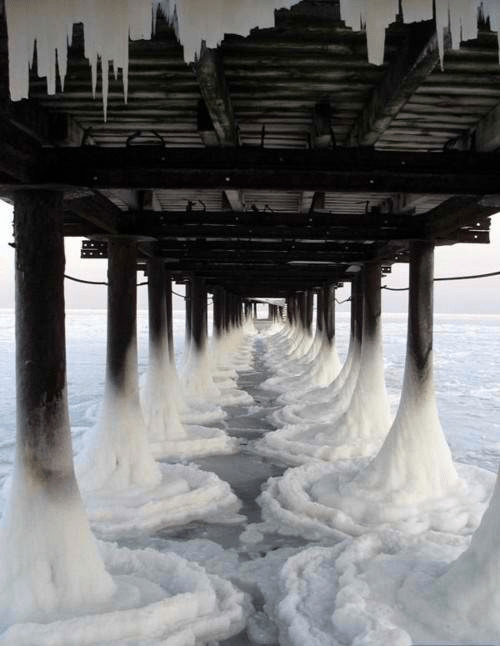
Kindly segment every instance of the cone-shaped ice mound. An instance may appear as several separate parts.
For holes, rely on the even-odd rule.
[[[262,496],[267,518],[272,519],[272,508],[285,515],[309,516],[308,525],[321,534],[322,523],[327,534],[331,530],[353,535],[392,525],[397,529],[414,534],[431,529],[439,531],[470,532],[477,524],[491,491],[491,474],[472,467],[460,466],[461,480],[456,470],[438,418],[433,379],[433,244],[424,242],[413,242],[410,253],[410,281],[407,354],[402,396],[397,415],[383,446],[372,462],[342,462],[320,469],[306,468],[285,474],[282,483],[271,483]],[[319,427],[314,426],[294,435],[288,428],[280,432],[288,436],[291,445],[288,450],[300,451],[300,443],[311,437],[311,443],[318,447]],[[320,457],[310,450],[309,455]],[[293,489],[297,502],[290,493]]]
[[[384,379],[383,352],[381,326],[380,267],[370,266],[364,270],[364,305],[362,343],[358,362],[354,354],[345,371],[339,374],[338,390],[335,379],[331,387],[325,388],[331,398],[323,407],[312,403],[305,411],[318,420],[289,425],[273,433],[266,434],[255,448],[260,452],[289,464],[300,464],[312,458],[332,460],[373,455],[377,452],[386,436],[390,426],[389,409]],[[353,351],[360,347],[354,342]],[[272,417],[277,422],[279,414]]]
[[[485,640],[500,644],[500,547],[498,538],[500,534],[500,477],[499,477],[489,506],[484,515],[480,525],[473,536],[469,547],[460,557],[443,570],[442,565],[434,568],[416,567],[416,572],[410,574],[402,588],[398,599],[404,606],[405,612],[411,619],[415,619],[444,639],[458,639],[465,641]]]
[[[32,474],[17,460],[11,486],[9,504],[0,524],[0,627],[13,623],[45,617],[47,613],[66,611],[108,602],[116,588],[99,555],[78,490],[72,469],[65,475],[61,469],[58,479],[46,488],[41,485],[36,474]],[[71,465],[71,450],[68,459]]]
[[[499,582],[500,478],[479,527],[471,538],[450,534],[430,535],[424,540],[409,540],[391,533],[368,534],[352,541],[346,541],[332,548],[314,548],[306,550],[289,560],[283,571],[280,583],[283,598],[279,606],[280,635],[284,643],[296,645],[307,643],[313,636],[317,644],[355,644],[411,646],[416,643],[448,644],[485,643],[497,646],[500,642],[500,587]],[[321,589],[321,601],[315,594]]]
[[[243,593],[234,588],[232,584],[216,576],[208,575],[204,569],[173,554],[161,554],[152,550],[137,550],[119,549],[112,544],[101,543],[99,547],[115,590],[108,599],[75,609],[74,613],[47,613],[41,618],[32,618],[30,622],[11,624],[0,609],[0,623],[4,631],[0,636],[2,644],[17,645],[58,646],[139,645],[157,646],[164,645],[181,646],[208,645],[236,634],[244,628],[248,613],[248,603]],[[67,567],[85,567],[77,561]]]
[[[171,295],[167,289],[167,282],[162,261],[152,257],[148,262],[149,336],[149,359],[144,388],[142,394],[142,403],[147,430],[153,455],[158,458],[183,459],[220,453],[232,453],[238,449],[238,442],[228,436],[222,429],[183,425],[180,413],[182,402],[175,363],[174,350],[169,339],[167,315],[167,295]]]

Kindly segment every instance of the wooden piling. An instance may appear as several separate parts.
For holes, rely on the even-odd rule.
[[[168,348],[169,358],[171,362],[175,362],[174,334],[173,333],[173,313],[172,290],[172,280],[170,275],[165,275],[165,295],[166,317],[166,325]]]
[[[433,318],[433,291],[434,269],[434,243],[425,241],[415,241],[410,244],[410,282],[408,328],[408,339],[407,346],[408,358],[412,363],[417,378],[420,383],[426,383],[432,380]]]
[[[335,287],[331,286],[323,287],[324,316],[325,328],[325,332],[329,342],[333,343],[335,339],[336,327],[336,323],[335,316],[336,312]]]
[[[14,219],[16,250],[16,354],[17,422],[16,461],[44,488],[49,489],[69,483],[76,489],[74,474],[66,386],[66,362],[64,284],[63,195],[59,192],[51,191],[21,192],[16,193]]]
[[[191,341],[198,352],[203,352],[206,346],[207,334],[207,293],[205,280],[197,276],[193,276],[191,283]]]

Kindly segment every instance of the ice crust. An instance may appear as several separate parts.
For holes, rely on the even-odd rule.
[[[256,26],[263,28],[274,26],[274,9],[293,6],[295,0],[221,0],[201,5],[199,0],[56,0],[38,0],[30,2],[6,0],[5,4],[9,37],[9,66],[10,92],[12,100],[27,98],[29,90],[29,68],[32,63],[34,46],[36,41],[39,76],[47,78],[48,94],[55,94],[58,71],[63,89],[67,66],[67,49],[72,37],[72,25],[79,22],[84,24],[85,54],[92,69],[92,88],[95,96],[97,84],[97,66],[100,59],[102,66],[102,88],[104,115],[106,121],[109,86],[109,66],[116,75],[122,69],[125,102],[128,94],[129,39],[151,39],[156,11],[160,8],[175,26],[187,62],[192,62],[200,51],[202,40],[209,47],[216,47],[227,33],[246,35]],[[459,48],[461,40],[477,38],[477,18],[480,7],[490,19],[492,29],[498,32],[500,25],[500,0],[436,0],[436,22],[441,61],[444,56],[444,30],[450,28],[453,48]],[[379,65],[384,62],[385,28],[397,18],[398,0],[340,0],[341,14],[346,24],[356,30],[366,26],[369,62]],[[403,12],[405,23],[432,19],[432,0],[403,0]]]
[[[31,646],[62,646],[105,645],[192,646],[212,643],[238,633],[245,625],[249,609],[248,602],[244,594],[227,581],[213,575],[208,575],[203,568],[174,554],[161,554],[152,550],[132,550],[117,547],[110,543],[99,543],[101,554],[113,581],[114,593],[110,598],[87,608],[81,608],[72,617],[62,612],[45,615],[42,620],[11,625],[0,637],[1,644]]]
[[[222,523],[241,523],[243,519],[237,512],[240,506],[240,502],[227,483],[221,480],[216,474],[202,470],[194,465],[172,464],[160,463],[159,468],[162,479],[158,485],[149,489],[142,487],[131,487],[121,492],[102,490],[87,493],[84,498],[90,523],[95,533],[102,538],[113,540],[123,537],[134,537],[164,529],[186,525],[193,521],[200,521]]]
[[[384,491],[367,491],[365,500],[358,489],[350,490],[350,484],[367,467],[367,460],[344,460],[330,464],[313,461],[300,467],[290,469],[280,478],[271,478],[263,490],[258,500],[261,506],[265,522],[259,531],[277,531],[284,534],[297,535],[312,540],[341,540],[349,536],[356,536],[375,531],[389,530],[415,535],[437,532],[459,534],[469,534],[477,528],[493,490],[494,477],[490,472],[471,465],[457,465],[461,483],[445,496],[438,496],[402,502],[387,497]]]

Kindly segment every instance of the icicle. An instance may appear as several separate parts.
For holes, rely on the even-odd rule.
[[[386,27],[394,21],[398,12],[398,0],[371,0],[367,3],[366,14],[366,25],[368,52],[368,59],[370,63],[380,65],[384,63],[385,40],[385,33]]]
[[[38,72],[40,76],[46,76],[49,95],[56,92],[56,68],[58,67],[62,85],[67,69],[67,47],[72,35],[72,25],[81,21],[84,27],[85,55],[90,62],[92,77],[92,92],[95,97],[97,84],[97,60],[102,60],[102,83],[104,112],[106,116],[109,86],[108,65],[112,63],[115,76],[122,70],[125,102],[128,95],[129,40],[150,39],[153,33],[155,13],[160,9],[175,28],[180,41],[183,45],[185,62],[192,62],[198,55],[203,41],[210,47],[216,47],[227,33],[247,35],[254,26],[262,28],[274,26],[274,11],[280,7],[290,8],[297,0],[216,0],[201,8],[199,0],[75,0],[35,0],[30,1],[5,0],[5,5],[9,37],[9,70],[11,98],[17,100],[29,97],[29,66],[33,58],[34,42],[37,44]],[[441,64],[444,57],[444,29],[451,29],[452,47],[458,48],[461,41],[477,37],[477,16],[480,5],[490,20],[492,29],[498,31],[500,26],[500,0],[436,0],[436,21]],[[347,26],[358,32],[366,24],[369,62],[382,65],[384,59],[385,29],[394,21],[399,9],[399,0],[340,0],[341,15]],[[403,0],[403,16],[406,23],[432,19],[432,0]]]

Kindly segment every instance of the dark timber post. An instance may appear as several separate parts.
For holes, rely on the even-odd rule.
[[[434,246],[432,242],[416,241],[410,244],[410,278],[408,336],[407,347],[408,359],[411,363],[419,385],[429,383],[432,379],[433,367],[432,360],[433,338],[433,291],[434,269]]]
[[[317,296],[316,321],[316,325],[317,329],[320,333],[323,331],[325,323],[325,313],[324,296],[324,292],[325,294],[323,287],[318,291]]]
[[[185,348],[188,349],[191,343],[192,335],[192,301],[191,278],[185,283]]]
[[[363,316],[364,325],[363,326],[363,343],[365,333],[369,339],[375,337],[379,328],[381,313],[381,266],[377,264],[369,264],[365,266],[363,274],[364,309]]]
[[[128,367],[131,354],[135,354],[135,364],[137,355],[136,334],[137,300],[136,272],[137,252],[135,243],[130,243],[111,241],[108,244],[108,308],[107,331],[107,385],[112,385],[117,390],[123,392],[127,389]],[[138,384],[131,384],[134,390],[138,390]],[[137,379],[137,371],[132,378]]]
[[[364,285],[361,276],[357,276],[352,280],[351,301],[351,336],[361,344],[363,332],[364,293]]]
[[[173,335],[173,314],[172,291],[172,280],[170,275],[165,275],[165,292],[166,314],[166,324],[168,347],[169,358],[172,363],[175,361],[174,336]]]
[[[214,336],[219,337],[223,336],[224,330],[224,289],[218,286],[214,288],[213,297]]]
[[[306,329],[310,334],[312,329],[313,315],[314,299],[314,295],[312,290],[306,290],[306,311],[305,315]]]
[[[325,328],[326,335],[330,343],[333,343],[335,338],[335,314],[336,310],[335,291],[335,287],[331,286],[328,286],[322,289],[324,296],[324,306]]]
[[[149,328],[149,347],[150,361],[154,361],[156,357],[161,356],[165,350],[165,346],[168,342],[167,329],[167,316],[165,274],[163,260],[159,258],[149,258],[147,263],[148,283],[148,306]]]
[[[191,281],[191,324],[192,342],[197,351],[201,352],[205,349],[207,334],[206,318],[207,302],[207,294],[205,280],[195,275]]]
[[[74,474],[66,386],[65,310],[64,301],[64,270],[65,264],[63,230],[63,198],[61,193],[49,191],[15,193],[16,282],[16,354],[17,422],[16,463],[32,482],[31,486],[52,495],[78,493]]]

